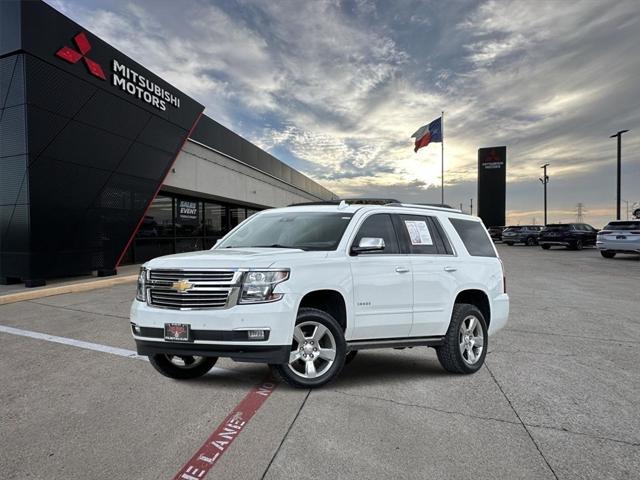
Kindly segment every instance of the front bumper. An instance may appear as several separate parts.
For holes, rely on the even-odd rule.
[[[148,341],[136,339],[137,354],[147,356],[157,354],[163,354],[183,356],[228,357],[235,361],[276,364],[287,363],[289,358],[291,347],[290,345],[230,345],[191,343],[183,343],[160,341]]]
[[[199,310],[177,310],[153,307],[134,299],[130,312],[130,319],[132,326],[132,334],[136,342],[139,354],[146,355],[159,353],[178,354],[187,352],[191,355],[229,357],[235,360],[256,362],[281,363],[287,360],[292,342],[298,302],[298,295],[287,293],[281,300],[271,303],[236,305],[231,308]],[[191,342],[165,341],[164,336],[164,326],[169,323],[188,324],[192,333]],[[246,334],[247,330],[266,330],[266,340],[249,340]]]

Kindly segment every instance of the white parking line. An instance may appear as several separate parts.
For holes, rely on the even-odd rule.
[[[82,341],[70,338],[57,336],[8,326],[0,325],[0,332],[56,343],[73,346],[84,349],[96,351],[139,360],[148,361],[148,357],[139,355],[134,351],[95,343]],[[236,370],[214,367],[211,372],[239,373]]]

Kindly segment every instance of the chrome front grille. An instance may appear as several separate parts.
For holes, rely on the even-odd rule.
[[[199,309],[220,309],[230,307],[234,302],[238,289],[239,280],[241,273],[235,270],[181,270],[159,269],[149,271],[147,285],[147,297],[149,305],[161,308],[184,310]]]
[[[180,280],[187,280],[191,282],[211,282],[231,284],[234,280],[235,271],[231,270],[159,270],[150,270],[150,281],[167,282],[176,282]]]

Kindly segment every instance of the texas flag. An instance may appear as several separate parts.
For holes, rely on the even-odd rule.
[[[431,142],[442,142],[442,117],[439,117],[430,123],[418,129],[410,138],[415,138],[415,143],[414,152],[417,152],[420,148],[425,147]]]

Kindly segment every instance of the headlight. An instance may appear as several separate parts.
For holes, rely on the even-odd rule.
[[[248,271],[244,275],[241,292],[239,299],[239,303],[243,304],[250,303],[260,303],[277,301],[282,298],[283,293],[272,293],[277,284],[286,281],[289,277],[289,271],[283,270],[281,271]]]
[[[141,267],[137,282],[136,299],[141,302],[146,302],[146,282],[147,270],[143,267]]]

